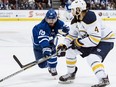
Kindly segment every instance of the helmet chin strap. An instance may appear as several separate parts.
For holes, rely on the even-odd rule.
[[[80,15],[76,15],[76,19],[78,20],[78,22],[82,21],[80,19]]]
[[[85,11],[80,11],[77,15],[76,13],[76,17],[78,21],[82,21],[84,17],[86,14],[87,10]]]
[[[80,21],[82,20],[82,12],[80,11],[81,12],[77,12],[76,15],[77,20]]]

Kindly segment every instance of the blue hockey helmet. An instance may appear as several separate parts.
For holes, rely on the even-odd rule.
[[[54,24],[57,20],[57,14],[55,10],[51,8],[51,9],[48,10],[46,14],[45,19],[47,23],[53,23]]]

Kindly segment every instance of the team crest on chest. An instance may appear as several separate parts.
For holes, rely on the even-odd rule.
[[[43,35],[41,36],[45,35],[45,31],[41,29],[39,32],[39,35]]]
[[[83,30],[79,30],[79,35],[80,33],[81,38],[85,38],[89,36],[88,35],[87,32]]]
[[[88,35],[83,25],[81,24],[79,24],[75,27],[78,28],[78,35],[82,38],[86,38]]]

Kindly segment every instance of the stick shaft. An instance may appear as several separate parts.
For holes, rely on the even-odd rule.
[[[54,56],[56,56],[56,53],[46,58],[45,57],[40,59],[41,60],[31,62],[31,63],[25,65],[27,66],[25,66],[19,70],[1,79],[0,78],[0,82],[4,82],[3,81],[8,79],[26,70],[32,67],[45,61],[49,59]]]

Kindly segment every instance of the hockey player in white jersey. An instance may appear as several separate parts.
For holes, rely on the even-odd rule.
[[[91,11],[86,8],[86,4],[84,0],[76,0],[72,2],[71,6],[71,10],[74,17],[72,21],[71,22],[70,28],[69,35],[66,36],[64,40],[63,44],[59,44],[59,45],[57,48],[57,50],[60,50],[58,54],[60,56],[58,57],[65,56],[66,58],[67,70],[68,70],[67,74],[60,77],[59,80],[63,82],[65,82],[69,80],[74,80],[75,78],[76,73],[78,69],[76,66],[77,57],[76,59],[77,54],[80,54],[82,58],[86,58],[88,63],[96,76],[98,79],[99,83],[92,86],[90,87],[104,87],[110,84],[108,77],[108,75],[105,71],[104,65],[103,62],[109,52],[113,49],[114,45],[114,42],[115,36],[113,31],[107,27],[104,26],[101,19],[92,11]]]

